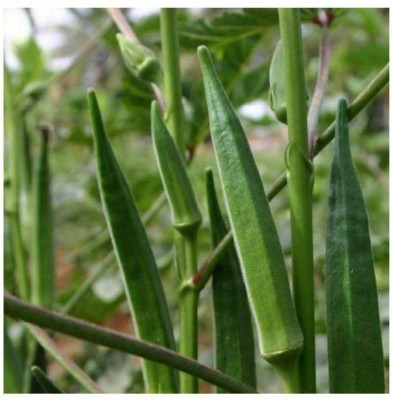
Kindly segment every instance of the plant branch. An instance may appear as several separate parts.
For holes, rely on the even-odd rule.
[[[210,383],[221,387],[231,392],[238,393],[255,393],[255,389],[219,371],[180,355],[175,352],[148,342],[136,339],[132,337],[75,318],[64,316],[56,312],[32,305],[13,296],[8,293],[4,293],[4,313],[10,317],[18,319],[83,340],[123,352],[136,355],[147,359],[167,365],[193,375]]]

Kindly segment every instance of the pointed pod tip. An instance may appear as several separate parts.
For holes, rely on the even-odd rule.
[[[205,168],[205,173],[206,179],[211,179],[213,176],[213,169],[209,166]]]
[[[202,45],[197,48],[197,52],[200,63],[205,63],[209,61],[207,60],[211,60],[211,58],[210,53],[208,49],[205,45]]]
[[[89,87],[87,90],[87,94],[88,96],[92,96],[94,95],[95,97],[95,91],[93,87]]]

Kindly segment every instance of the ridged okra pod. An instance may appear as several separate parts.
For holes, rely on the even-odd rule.
[[[88,92],[88,100],[91,117],[96,158],[99,188],[105,216],[116,256],[123,278],[137,334],[142,339],[164,346],[173,350],[175,346],[172,327],[166,300],[153,254],[137,210],[133,196],[121,171],[106,135],[95,93],[91,88]],[[143,361],[143,371],[147,392],[154,393],[160,392],[177,393],[177,374],[173,369],[150,361]]]
[[[172,213],[172,223],[175,229],[176,263],[180,284],[193,277],[197,269],[197,234],[202,218],[191,183],[188,176],[185,163],[179,152],[173,139],[164,123],[157,103],[153,101],[151,112],[153,142],[156,156],[162,180]],[[197,333],[198,329],[197,311],[198,303],[198,292],[186,287],[179,293],[179,352],[183,355],[196,359],[198,355]],[[194,393],[198,391],[198,382],[196,378],[180,372],[180,387],[181,393]]]
[[[233,241],[214,270],[212,278],[213,307],[214,311],[215,361],[215,367],[219,370],[230,375],[251,386],[256,388],[255,354],[254,347],[254,340],[251,315],[246,291],[242,277],[239,263]],[[216,246],[228,232],[218,201],[214,183],[212,171],[209,167],[206,172],[206,187],[212,246]],[[217,393],[228,393],[222,389],[217,387]]]
[[[289,391],[299,391],[298,384],[297,367],[298,357],[303,345],[303,336],[297,319],[291,294],[283,255],[278,236],[261,179],[245,134],[238,118],[219,80],[207,47],[201,46],[198,50],[202,71],[209,114],[210,126],[219,173],[223,188],[231,226],[253,316],[257,326],[260,349],[263,356],[277,371],[284,380]]]
[[[350,149],[347,105],[345,100],[340,100],[338,106],[334,156],[331,169],[328,205],[326,256],[326,298],[330,391],[334,393],[384,393],[384,367],[376,282],[375,277],[367,211],[356,170],[354,166]]]
[[[49,308],[53,308],[55,293],[55,266],[54,255],[52,210],[50,180],[49,155],[49,149],[50,129],[44,125],[41,129],[40,149],[34,171],[33,182],[32,200],[31,251],[32,275],[32,301],[36,304]]]

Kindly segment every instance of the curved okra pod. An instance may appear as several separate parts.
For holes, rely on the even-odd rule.
[[[212,281],[215,336],[215,352],[216,356],[215,367],[219,370],[255,388],[256,382],[254,340],[250,310],[245,287],[242,278],[239,263],[233,242],[214,270]],[[209,167],[206,172],[206,186],[208,207],[211,231],[212,247],[216,246],[228,232],[219,206],[214,183],[212,171]],[[217,393],[227,393],[227,392],[217,386]]]
[[[334,393],[384,393],[384,367],[376,282],[375,278],[367,211],[356,170],[354,166],[350,149],[347,105],[345,100],[341,100],[338,105],[335,145],[335,152],[331,169],[328,209],[326,253],[326,291],[327,325],[330,384],[330,391]]]
[[[49,308],[53,307],[55,292],[55,270],[53,238],[52,208],[51,203],[50,180],[50,173],[48,155],[48,147],[50,131],[49,127],[43,126],[41,129],[41,137],[40,150],[35,167],[33,179],[32,216],[31,248],[32,276],[32,301],[36,304]]]
[[[202,46],[197,50],[201,65],[210,120],[210,127],[219,171],[229,215],[230,222],[251,308],[258,330],[258,336],[261,352],[267,361],[274,367],[284,380],[289,391],[298,391],[297,363],[303,344],[303,336],[299,326],[292,299],[282,251],[277,233],[263,186],[245,134],[238,118],[219,80],[209,53],[206,47]]]
[[[90,89],[87,94],[93,129],[94,144],[96,156],[98,182],[105,216],[108,226],[114,249],[122,274],[133,318],[138,336],[143,339],[164,346],[173,350],[175,347],[172,326],[166,301],[155,260],[144,229],[136,208],[134,200],[114,155],[106,135],[97,100],[94,91]],[[148,392],[166,392],[173,393],[177,392],[177,373],[172,369],[150,361],[143,361],[143,367],[144,377]]]

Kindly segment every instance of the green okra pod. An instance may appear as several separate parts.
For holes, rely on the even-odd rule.
[[[202,219],[201,213],[192,187],[188,176],[185,163],[176,146],[163,121],[157,102],[153,102],[151,110],[152,131],[154,148],[162,180],[168,199],[171,208],[173,225],[179,232],[192,232],[197,231],[201,223]]]
[[[255,354],[254,347],[254,340],[250,310],[245,287],[242,278],[239,263],[233,241],[213,272],[212,283],[215,338],[215,368],[251,386],[256,388]],[[228,232],[219,205],[215,189],[212,171],[209,167],[206,172],[206,186],[208,207],[211,231],[212,247],[216,246]],[[217,393],[227,393],[227,392],[217,386]]]
[[[298,391],[297,361],[303,345],[303,337],[295,312],[283,255],[278,236],[261,179],[244,132],[239,120],[219,80],[207,47],[201,46],[198,50],[202,71],[209,114],[211,131],[217,163],[229,214],[230,222],[251,308],[258,330],[258,336],[261,352],[267,361],[271,363],[282,377],[290,391]]]
[[[97,174],[101,198],[106,219],[115,252],[122,274],[133,318],[138,336],[143,339],[175,350],[173,331],[166,300],[153,254],[148,242],[147,236],[136,208],[134,199],[125,180],[106,135],[95,93],[91,88],[88,92],[88,100],[91,117],[97,165]],[[166,392],[173,393],[177,392],[177,374],[173,369],[148,361],[143,361],[144,377],[148,392]]]
[[[36,304],[49,308],[53,308],[55,293],[55,269],[54,252],[52,210],[50,181],[49,150],[50,128],[47,126],[41,126],[41,132],[40,149],[34,172],[33,181],[31,240],[32,284],[32,301]]]
[[[38,366],[34,366],[31,368],[31,372],[34,378],[39,384],[41,387],[43,391],[43,393],[63,393],[63,391],[55,384],[53,382]]]
[[[326,248],[326,298],[330,391],[334,393],[384,393],[384,367],[376,282],[375,277],[367,211],[356,170],[354,166],[350,149],[347,105],[345,100],[340,100],[338,106],[334,157],[332,162],[329,191]]]

